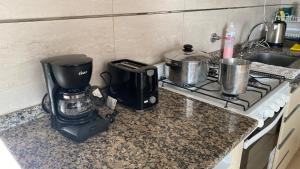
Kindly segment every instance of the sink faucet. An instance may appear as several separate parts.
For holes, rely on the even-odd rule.
[[[241,53],[247,49],[247,48],[249,49],[248,53],[250,53],[250,49],[253,48],[254,45],[259,45],[265,47],[265,45],[269,47],[269,45],[267,44],[265,39],[261,41],[258,42],[258,43],[254,41],[250,41],[250,38],[253,32],[258,26],[263,25],[267,28],[267,26],[266,22],[263,22],[259,23],[253,26],[250,31],[245,42],[241,44],[241,50],[240,54]],[[242,57],[242,54],[241,55]]]

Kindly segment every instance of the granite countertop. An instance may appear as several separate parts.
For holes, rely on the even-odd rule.
[[[237,114],[231,113],[225,110],[160,88],[159,103],[154,110],[143,113],[137,113],[123,107],[117,106],[119,113],[115,121],[106,132],[97,135],[89,139],[82,143],[76,143],[67,139],[50,127],[49,115],[44,115],[25,123],[11,128],[5,129],[0,133],[0,138],[22,168],[28,169],[39,168],[152,168],[212,168],[219,162],[240,142],[257,127],[257,121],[247,117]],[[35,116],[38,116],[37,109],[35,106]],[[40,114],[45,114],[41,110]]]

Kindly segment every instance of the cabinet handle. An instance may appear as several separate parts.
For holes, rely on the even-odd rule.
[[[285,144],[292,134],[294,133],[295,129],[294,127],[288,134],[282,142],[282,143],[278,145],[278,149],[280,150]]]
[[[298,104],[286,118],[284,118],[284,122],[287,122],[292,115],[300,108],[300,104]]]
[[[288,151],[284,156],[279,163],[276,168],[277,169],[279,168],[281,164],[284,160],[288,154],[289,153],[289,149]]]

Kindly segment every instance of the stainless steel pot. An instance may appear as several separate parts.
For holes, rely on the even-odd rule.
[[[208,72],[208,64],[209,58],[202,52],[195,52],[192,45],[187,44],[183,46],[183,49],[180,49],[174,50],[165,54],[164,53],[165,60],[167,67],[166,71],[167,77],[169,80],[180,85],[196,85],[196,84],[206,80]]]
[[[224,94],[233,95],[237,95],[245,93],[247,89],[248,82],[251,62],[250,61],[236,58],[232,58],[228,59],[222,59],[220,62],[219,77],[219,81],[221,85],[221,89]]]
[[[169,66],[169,75],[168,79],[175,83],[182,85],[187,85],[185,84],[191,85],[195,85],[206,80],[208,72],[208,60],[205,58],[203,58],[195,56],[189,56],[191,57],[187,57],[180,61],[173,60],[169,58],[166,58],[166,65]]]

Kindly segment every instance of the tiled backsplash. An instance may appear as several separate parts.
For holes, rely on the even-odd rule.
[[[222,33],[226,24],[230,21],[234,22],[238,30],[238,42],[243,41],[251,26],[263,20],[263,0],[228,0],[224,1],[216,0],[111,0],[79,0],[75,2],[71,0],[46,0],[42,1],[34,0],[17,0],[13,1],[3,0],[0,4],[0,61],[2,69],[0,76],[0,115],[39,103],[46,91],[41,66],[39,62],[42,58],[57,55],[75,53],[83,53],[94,58],[94,68],[92,84],[101,84],[98,74],[105,69],[106,63],[114,59],[129,58],[149,63],[156,63],[162,60],[162,54],[167,51],[178,47],[184,43],[191,43],[197,48],[208,52],[220,49],[220,42],[212,44],[209,41],[209,35],[213,32]],[[274,13],[275,9],[279,7],[280,0],[269,0],[268,4],[276,4],[267,8],[268,20]],[[156,11],[172,11],[176,13],[166,13],[146,15],[134,15],[134,13],[158,12]],[[71,19],[75,15],[86,19]],[[217,10],[211,10],[211,8],[224,8]],[[17,21],[31,21],[32,22],[19,22]],[[16,21],[16,23],[4,23]],[[118,14],[117,18],[112,16]],[[36,21],[40,19],[47,21]],[[186,13],[181,10],[188,10]]]

